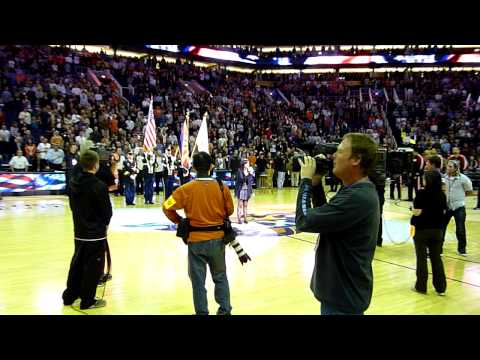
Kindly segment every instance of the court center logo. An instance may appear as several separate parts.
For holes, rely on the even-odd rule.
[[[111,230],[136,232],[149,231],[176,231],[176,225],[169,220],[160,209],[152,208],[148,209],[140,208],[134,209],[129,208],[125,209],[115,209],[110,226]],[[286,236],[295,234],[295,215],[291,213],[277,212],[278,213],[260,214],[251,214],[249,224],[240,224],[233,223],[232,226],[236,229],[239,236],[246,237]]]

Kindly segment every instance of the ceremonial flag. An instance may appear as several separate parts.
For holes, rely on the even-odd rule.
[[[196,148],[199,152],[203,151],[209,153],[209,149],[207,121],[207,113],[205,113],[195,142],[194,149]]]
[[[394,87],[393,90],[393,98],[395,102],[395,103],[399,104],[400,102],[400,100],[396,91]]]
[[[471,93],[469,93],[466,100],[466,106],[468,107],[470,104],[471,97]]]
[[[359,98],[360,102],[363,102],[362,91],[361,87],[359,90]]]
[[[189,112],[187,111],[186,117],[183,124],[181,131],[180,141],[181,157],[181,166],[184,168],[188,170],[190,168],[189,145]]]
[[[389,100],[389,98],[385,87],[384,89],[384,93],[387,103]]]
[[[371,90],[371,88],[368,89],[369,99],[370,103],[373,104],[373,100]]]
[[[153,98],[152,96],[150,103],[147,124],[145,129],[144,140],[144,149],[147,151],[152,151],[156,146],[156,128],[153,110]]]

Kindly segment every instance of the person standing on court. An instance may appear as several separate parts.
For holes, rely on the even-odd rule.
[[[126,205],[135,205],[134,201],[135,199],[135,179],[138,172],[136,166],[136,162],[133,156],[133,152],[129,151],[127,155],[127,159],[125,160],[123,165],[124,185],[125,197],[126,201]]]
[[[254,173],[253,169],[250,165],[248,159],[243,159],[241,165],[241,166],[237,173],[235,187],[235,194],[238,199],[237,211],[237,215],[238,223],[242,225],[242,217],[243,215],[244,223],[247,224],[248,202],[252,195],[253,189]]]
[[[153,152],[145,152],[144,157],[144,194],[145,204],[153,204],[154,180],[154,170],[156,160],[155,156]]]
[[[445,194],[442,190],[442,175],[437,171],[427,171],[424,173],[425,185],[425,189],[420,189],[414,200],[413,205],[411,223],[415,228],[414,240],[416,256],[416,272],[417,280],[412,290],[426,295],[427,291],[428,270],[427,261],[427,248],[432,267],[433,283],[436,292],[440,295],[445,295],[446,285],[446,279],[442,260],[440,254],[443,236],[443,226],[447,203]]]
[[[327,204],[321,178],[326,174],[316,174],[316,160],[308,156],[301,160],[301,181],[297,197],[296,220],[296,231],[319,233],[315,250],[315,263],[310,287],[317,300],[321,302],[321,315],[362,315],[369,305],[372,297],[373,283],[372,261],[376,247],[380,217],[379,200],[374,184],[368,179],[368,175],[374,167],[377,159],[377,145],[373,138],[367,135],[358,133],[348,133],[343,138],[334,156],[334,174],[343,182],[343,186]]]
[[[192,283],[194,307],[196,315],[209,315],[206,287],[205,286],[207,263],[215,286],[215,300],[219,306],[216,315],[231,315],[231,309],[229,285],[226,271],[224,233],[223,229],[224,219],[232,215],[234,210],[233,199],[227,186],[223,186],[210,176],[214,166],[210,155],[205,152],[199,152],[193,156],[193,168],[197,174],[196,179],[177,188],[169,198],[163,203],[163,210],[165,214],[172,222],[179,224],[184,220],[178,215],[177,210],[183,209],[188,220],[189,235],[186,239],[188,247],[188,272]],[[231,243],[236,251],[242,264],[247,262],[251,259],[243,250],[236,239]]]
[[[80,155],[80,171],[74,173],[70,182],[69,192],[68,196],[74,224],[74,231],[75,251],[71,263],[67,283],[67,287],[62,296],[64,305],[72,305],[77,298],[81,298],[80,309],[96,308],[106,306],[106,300],[95,298],[97,286],[103,273],[107,248],[107,232],[112,214],[112,208],[109,196],[107,185],[95,176],[99,168],[99,157],[97,153],[91,150],[87,150]]]
[[[456,231],[456,236],[458,241],[457,250],[458,254],[462,256],[466,256],[466,247],[467,243],[465,226],[466,216],[465,201],[466,195],[473,195],[473,190],[472,181],[465,175],[460,172],[460,163],[455,160],[449,160],[447,164],[447,173],[445,177],[446,192],[448,209],[445,216],[444,233],[444,238],[446,233],[448,225],[452,217],[455,217]],[[442,245],[442,253],[443,251],[443,243]]]

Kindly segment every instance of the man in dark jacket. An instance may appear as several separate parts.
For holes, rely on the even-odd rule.
[[[372,138],[364,134],[347,133],[334,156],[334,174],[344,183],[342,188],[327,204],[320,176],[315,174],[316,167],[314,158],[306,157],[304,162],[300,161],[301,169],[301,182],[297,198],[296,225],[297,231],[312,232],[319,233],[315,253],[315,264],[311,282],[311,289],[315,296],[321,303],[321,315],[340,314],[358,315],[363,314],[370,304],[373,287],[373,279],[372,262],[376,246],[380,216],[379,201],[374,184],[369,180],[367,175],[375,165],[377,146]]]
[[[97,153],[91,150],[87,150],[80,155],[81,171],[73,173],[70,183],[69,200],[74,226],[75,251],[71,263],[67,283],[67,288],[63,293],[64,305],[71,305],[77,298],[81,299],[80,308],[84,309],[101,307],[107,305],[105,300],[95,298],[96,289],[104,270],[107,234],[108,225],[112,216],[112,209],[106,184],[95,176],[99,168],[99,158]]]

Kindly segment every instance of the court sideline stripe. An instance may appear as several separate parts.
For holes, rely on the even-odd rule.
[[[404,265],[399,264],[384,260],[379,259],[375,257],[374,256],[374,260],[392,265],[396,266],[401,267],[415,271],[416,271],[416,268],[414,268]],[[449,280],[457,282],[464,284],[470,285],[475,287],[480,288],[480,285],[473,284],[465,281],[459,280],[454,278],[446,277]],[[315,244],[315,242],[298,238],[290,235],[286,235],[287,237],[312,244]],[[450,257],[451,258],[464,261],[469,261],[467,260]],[[429,271],[429,275],[432,275],[431,271],[430,273]]]

